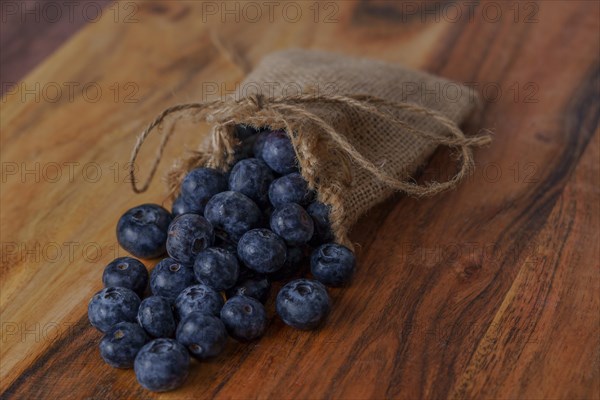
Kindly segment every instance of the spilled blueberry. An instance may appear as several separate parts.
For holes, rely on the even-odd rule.
[[[270,226],[273,231],[291,245],[299,245],[307,243],[313,237],[314,228],[314,224],[312,219],[303,207],[295,203],[287,203],[276,209],[271,216],[270,222]]]
[[[232,169],[229,176],[229,190],[239,192],[247,196],[257,204],[263,207],[267,206],[269,202],[269,187],[275,178],[273,172],[264,161],[256,158],[247,158],[236,163]]]
[[[167,238],[167,230],[172,218],[170,213],[161,206],[154,204],[144,204],[133,208],[124,213],[119,220],[116,229],[118,242],[122,248],[137,257],[147,259],[155,258],[164,254],[166,249],[165,246]]]
[[[235,252],[218,247],[211,247],[200,252],[196,258],[194,264],[194,272],[197,280],[211,287],[216,291],[220,291],[228,289],[235,285],[239,275],[239,264]]]
[[[134,365],[134,369],[138,382],[146,389],[156,392],[162,392],[172,390],[182,385],[188,375],[190,359],[188,352],[183,345],[172,339],[160,338],[151,341],[142,347],[135,358]]]
[[[269,132],[266,136],[262,145],[261,157],[271,169],[280,174],[288,174],[297,171],[297,161],[295,151],[291,141],[287,134],[282,130]]]
[[[184,214],[175,218],[170,225],[168,229],[168,237],[166,243],[167,251],[170,257],[185,264],[191,265],[199,253],[214,243],[214,232],[211,223],[202,216],[197,214]]]
[[[132,290],[141,297],[145,291],[148,284],[148,272],[144,264],[138,260],[131,257],[119,257],[107,265],[104,270],[102,280],[105,287],[124,287]]]
[[[260,273],[271,273],[281,268],[285,262],[286,256],[286,247],[285,243],[281,238],[271,231],[267,229],[255,229],[246,232],[238,242],[237,252],[240,259],[248,268]]]
[[[190,213],[202,214],[203,210],[202,207],[196,206],[190,203],[182,196],[178,196],[173,202],[172,207],[172,216],[176,217],[183,214]]]
[[[206,218],[220,234],[224,236],[231,241],[236,241],[247,231],[258,226],[262,217],[261,212],[257,205],[248,197],[241,193],[233,191],[225,191],[212,197],[205,208],[204,215]]]
[[[152,271],[150,275],[150,286],[152,294],[163,297],[169,300],[173,300],[186,288],[195,283],[194,273],[192,267],[183,264],[171,258],[165,258],[158,263]]]
[[[221,353],[225,346],[227,339],[227,334],[225,326],[221,320],[217,317],[199,312],[192,312],[182,319],[178,326],[176,334],[177,341],[185,346],[193,357],[201,360],[214,357]]]
[[[220,314],[222,320],[230,336],[239,341],[250,341],[261,337],[266,331],[268,322],[266,312],[264,306],[256,299],[246,296],[241,295],[230,298],[223,307]]]
[[[353,253],[347,247],[334,243],[327,243],[314,250],[311,256],[311,272],[315,278],[325,285],[333,287],[345,286],[352,278],[355,268],[356,261]]]
[[[313,192],[309,190],[308,185],[300,173],[295,172],[276,179],[270,185],[268,194],[270,202],[274,207],[279,207],[287,203],[296,203],[303,206],[308,204],[314,196]]]
[[[91,325],[105,333],[114,325],[120,322],[136,322],[137,311],[140,303],[140,299],[136,293],[129,289],[121,287],[109,287],[97,292],[88,303],[88,315]]]
[[[137,320],[139,324],[151,337],[158,338],[164,337],[165,338],[173,337],[175,333],[176,323],[171,303],[166,299],[160,296],[150,296],[143,300],[139,307],[137,315]]]
[[[191,171],[185,176],[181,185],[181,191],[180,196],[186,204],[190,205],[196,213],[202,214],[207,203],[213,196],[223,191],[227,190],[227,181],[224,174],[214,169],[201,167]]]
[[[148,340],[147,336],[143,329],[137,324],[130,322],[120,322],[109,329],[102,339],[99,346],[101,356],[106,363],[115,368],[133,368],[135,358],[140,349],[145,345]]]
[[[290,282],[280,289],[276,299],[276,310],[281,319],[288,325],[301,330],[312,330],[318,328],[326,318],[330,310],[330,298],[324,285],[317,281],[305,279],[299,279]]]
[[[175,302],[175,308],[179,319],[183,319],[192,312],[200,312],[209,315],[219,315],[224,303],[221,294],[205,284],[200,283],[189,287],[182,291],[176,299]]]

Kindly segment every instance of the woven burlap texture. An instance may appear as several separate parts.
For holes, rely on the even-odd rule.
[[[317,191],[319,200],[331,206],[330,216],[336,241],[352,247],[348,237],[349,230],[359,217],[398,190],[417,196],[432,195],[453,187],[469,173],[473,165],[471,148],[489,143],[489,136],[465,137],[458,127],[473,111],[478,103],[473,91],[466,87],[442,78],[394,64],[319,51],[292,49],[267,55],[243,81],[232,99],[176,106],[164,112],[148,127],[141,140],[169,114],[178,113],[178,118],[190,117],[212,123],[212,131],[198,151],[178,161],[167,177],[171,194],[177,194],[183,175],[194,167],[209,166],[226,170],[230,168],[238,142],[234,132],[236,123],[285,130],[290,134],[299,161],[300,171],[311,187]],[[419,185],[410,177],[430,156],[439,144],[452,148],[460,161],[456,175],[447,182],[429,182]],[[133,160],[138,153],[134,149]]]

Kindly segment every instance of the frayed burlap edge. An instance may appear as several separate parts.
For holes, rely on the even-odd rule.
[[[366,95],[343,96],[335,95],[305,95],[276,98],[266,98],[260,94],[236,100],[230,99],[178,105],[164,110],[140,135],[132,151],[130,175],[133,190],[137,193],[144,192],[148,187],[156,171],[164,149],[175,128],[176,120],[183,118],[204,121],[213,126],[208,140],[203,148],[178,161],[168,174],[167,181],[170,197],[176,196],[185,175],[189,170],[201,166],[213,167],[225,171],[233,164],[235,148],[240,144],[234,133],[235,125],[240,124],[286,131],[290,137],[297,156],[301,173],[308,183],[309,187],[318,193],[318,200],[331,206],[330,220],[336,241],[350,248],[355,248],[348,238],[349,231],[357,216],[348,219],[349,210],[345,210],[341,195],[352,183],[352,165],[366,170],[387,187],[417,197],[430,196],[456,187],[461,180],[469,175],[474,166],[472,148],[487,145],[492,141],[489,134],[466,137],[456,123],[440,113],[412,103],[398,103]],[[349,107],[358,112],[381,118],[391,125],[410,134],[430,140],[435,145],[447,146],[456,152],[460,165],[456,175],[444,182],[428,182],[422,185],[404,180],[399,180],[387,174],[358,152],[346,138],[326,121],[307,110],[306,106],[319,104]],[[148,178],[142,186],[138,188],[134,165],[142,145],[150,133],[156,128],[160,129],[167,116],[174,118],[165,130]],[[444,134],[434,134],[416,129],[385,110],[401,110],[430,118],[443,128]],[[329,149],[329,154],[338,168],[329,168],[324,174],[322,168],[332,163],[317,156],[316,146],[322,146],[324,140]]]

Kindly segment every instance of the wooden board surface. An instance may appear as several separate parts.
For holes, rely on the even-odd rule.
[[[5,93],[1,104],[0,125],[2,173],[1,192],[0,391],[2,398],[433,398],[546,398],[587,399],[600,397],[599,157],[600,77],[599,2],[583,1],[485,2],[473,9],[457,2],[462,17],[435,2],[321,2],[316,15],[313,2],[295,2],[293,8],[274,8],[272,22],[263,4],[260,19],[244,3],[230,2],[234,14],[228,15],[223,2],[151,2],[124,2],[108,8]],[[102,266],[125,251],[119,249],[113,232],[117,218],[128,206],[164,200],[164,187],[156,181],[145,195],[134,196],[126,179],[126,163],[136,135],[163,107],[202,98],[216,86],[220,94],[234,89],[244,75],[211,44],[210,31],[243,53],[252,65],[270,51],[294,46],[329,50],[399,62],[476,86],[487,100],[479,126],[495,131],[494,145],[476,152],[477,172],[457,190],[424,201],[398,196],[375,208],[358,223],[351,238],[360,244],[359,267],[353,286],[331,291],[334,307],[327,326],[315,333],[296,332],[274,317],[265,338],[246,346],[231,342],[224,354],[211,362],[194,364],[187,385],[172,393],[156,395],[139,388],[131,371],[113,370],[102,363],[96,346],[101,335],[87,324],[87,300],[101,287]],[[200,142],[201,130],[186,125],[169,148],[165,157],[170,160]],[[442,154],[436,154],[425,173],[447,169],[452,163]],[[156,142],[151,141],[140,168],[143,173]]]

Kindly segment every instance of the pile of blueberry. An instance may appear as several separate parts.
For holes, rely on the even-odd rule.
[[[154,391],[172,390],[181,385],[188,375],[190,356],[201,361],[217,355],[224,349],[228,336],[243,343],[260,338],[267,330],[268,318],[264,305],[275,282],[289,281],[279,289],[275,303],[276,312],[285,323],[297,329],[312,330],[322,325],[330,310],[330,299],[325,285],[332,287],[344,286],[351,280],[355,267],[355,256],[349,249],[333,242],[329,221],[329,207],[317,201],[299,171],[294,150],[288,135],[284,131],[259,130],[239,125],[235,132],[241,143],[235,154],[236,162],[227,174],[208,168],[197,168],[186,174],[171,213],[159,205],[145,204],[130,209],[118,220],[117,237],[120,245],[135,257],[149,259],[169,254],[155,266],[150,275],[143,263],[132,257],[117,258],[106,267],[103,274],[104,289],[95,294],[87,306],[90,323],[105,334],[99,345],[101,356],[109,365],[119,368],[134,368],[138,382],[147,389]],[[308,279],[304,261],[310,254],[310,273],[314,279]]]

